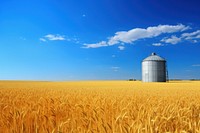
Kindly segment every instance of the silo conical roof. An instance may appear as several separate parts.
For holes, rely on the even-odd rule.
[[[157,53],[152,53],[152,54],[143,60],[144,61],[167,61],[165,59],[157,55],[155,54]]]

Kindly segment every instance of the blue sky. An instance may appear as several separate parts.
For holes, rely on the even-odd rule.
[[[134,78],[141,79],[141,61],[153,52],[155,52],[159,55],[167,60],[169,75],[170,78],[179,78],[183,79],[200,78],[200,7],[199,9],[200,2],[197,0],[154,0],[150,1],[146,0],[80,0],[79,1],[73,0],[1,0],[0,5],[0,80],[95,80],[102,80],[125,79]]]

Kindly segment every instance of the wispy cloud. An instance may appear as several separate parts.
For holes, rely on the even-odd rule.
[[[43,42],[46,42],[46,39],[42,38],[38,39]]]
[[[197,30],[197,31],[189,33],[183,33],[181,36],[181,37],[187,39],[185,40],[198,39],[200,38],[200,30]]]
[[[157,47],[162,46],[164,46],[164,44],[160,43],[153,43],[152,45]]]
[[[200,64],[193,64],[195,65],[191,65],[194,67],[200,67]]]
[[[124,50],[126,48],[123,46],[118,46],[119,50]]]
[[[39,38],[40,41],[45,42],[48,40],[49,41],[62,41],[66,40],[65,36],[64,35],[54,34],[56,35],[52,34],[46,34],[48,35],[43,36],[45,37]]]
[[[43,37],[49,40],[54,41],[59,40],[60,41],[65,40],[65,36],[63,35],[55,34],[57,35],[51,34],[47,34],[49,35],[46,35]]]
[[[119,67],[114,66],[110,68],[114,71],[119,71],[120,67]]]
[[[26,41],[26,38],[24,37],[20,37],[20,40]]]
[[[179,25],[161,25],[145,28],[147,29],[139,28],[135,28],[128,31],[122,31],[116,32],[114,36],[110,37],[109,38],[107,41],[102,41],[97,43],[89,44],[84,44],[84,47],[87,48],[97,48],[101,47],[110,46],[123,43],[129,43],[129,44],[134,42],[140,39],[151,38],[153,38],[159,36],[159,35],[169,33],[182,32],[191,28],[182,24],[177,24]]]
[[[102,41],[102,42],[91,44],[82,44],[85,45],[81,48],[95,48],[108,46],[107,42],[106,41]]]
[[[192,40],[193,43],[198,43],[198,41],[196,40]]]
[[[174,35],[173,35],[169,38],[164,38],[160,41],[163,42],[172,44],[176,44],[180,42],[181,42],[181,38],[179,38]]]
[[[193,42],[191,43],[195,43],[199,42],[200,36],[200,30],[198,30],[193,32],[187,33],[183,33],[179,36],[181,37],[177,37],[176,35],[172,35],[171,37],[166,37],[161,40],[161,42],[167,43],[170,44],[177,44],[181,42],[188,41]]]
[[[54,34],[48,34],[38,39],[42,42],[53,41],[65,41],[77,44],[80,44],[81,43],[77,37],[67,37],[66,35]]]
[[[113,58],[114,58],[117,56],[115,55],[110,56]]]

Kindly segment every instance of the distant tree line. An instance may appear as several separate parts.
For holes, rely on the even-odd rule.
[[[128,81],[138,81],[135,79],[128,79]]]
[[[168,79],[171,81],[179,81],[184,80],[195,81],[199,81],[200,79]]]

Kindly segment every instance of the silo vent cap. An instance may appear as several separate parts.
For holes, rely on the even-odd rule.
[[[167,61],[165,59],[157,55],[155,54],[157,53],[152,53],[152,54],[143,60],[144,61]]]

